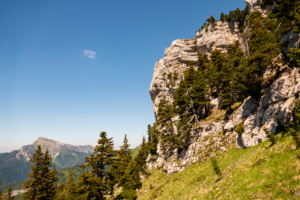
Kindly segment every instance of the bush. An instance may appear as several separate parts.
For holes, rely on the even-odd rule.
[[[291,137],[292,135],[294,142],[295,140],[297,150],[300,146],[299,134],[295,129],[291,128],[290,131]]]
[[[121,200],[125,199],[128,200],[135,200],[137,199],[137,195],[135,190],[131,189],[124,189],[124,191],[122,191],[122,193],[117,196],[116,199]]]
[[[217,162],[216,158],[213,157],[212,159],[211,157],[211,161],[213,169],[217,176],[218,175],[220,177],[222,177],[222,174],[219,166]]]
[[[244,131],[244,122],[243,121],[239,123],[235,129],[235,130],[238,134],[239,137],[241,137],[241,136]]]

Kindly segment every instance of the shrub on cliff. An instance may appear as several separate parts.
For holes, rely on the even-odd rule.
[[[235,129],[235,130],[238,134],[239,137],[241,137],[241,136],[244,131],[244,122],[243,121],[239,123]]]

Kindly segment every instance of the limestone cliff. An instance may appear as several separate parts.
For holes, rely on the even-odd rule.
[[[160,100],[164,97],[172,102],[174,93],[179,84],[185,70],[187,69],[188,65],[197,65],[198,55],[202,55],[206,54],[209,55],[216,49],[226,52],[228,45],[232,43],[237,40],[240,40],[238,27],[238,23],[218,22],[208,25],[207,30],[196,31],[196,38],[186,39],[181,39],[173,41],[170,47],[165,50],[165,57],[157,62],[155,66],[152,81],[149,90],[153,104],[155,115],[157,114],[158,107]],[[179,75],[176,80],[172,82],[168,76],[168,74],[172,74],[173,77],[175,73]]]
[[[192,128],[189,138],[189,144],[188,148],[180,152],[175,149],[165,150],[160,142],[158,145],[157,155],[149,155],[147,162],[149,169],[153,168],[162,167],[169,173],[180,171],[186,166],[198,161],[204,161],[213,155],[213,151],[225,151],[229,148],[248,148],[266,140],[265,128],[273,134],[282,126],[286,126],[292,119],[292,113],[299,99],[298,95],[300,92],[300,77],[299,68],[290,68],[287,63],[286,56],[289,52],[289,48],[296,48],[300,39],[300,35],[292,32],[292,30],[283,37],[281,42],[289,41],[289,46],[283,49],[283,54],[279,56],[274,60],[273,64],[266,69],[263,75],[263,81],[269,83],[262,91],[262,95],[260,99],[255,100],[249,97],[240,104],[235,104],[236,109],[229,117],[225,117],[225,112],[218,109],[220,100],[211,98],[211,108],[213,108],[211,115]],[[247,26],[243,33],[239,32],[237,23],[217,22],[210,25],[202,31],[197,31],[196,38],[181,40],[175,40],[170,47],[165,50],[165,57],[156,63],[152,80],[149,91],[152,99],[155,115],[157,113],[160,100],[164,97],[172,102],[176,88],[178,88],[180,80],[183,76],[183,72],[187,69],[188,64],[196,67],[198,55],[208,54],[208,56],[216,49],[220,50],[225,53],[229,44],[232,44],[235,40],[243,41],[245,35],[249,36],[248,30]],[[262,10],[259,5],[262,0],[245,0],[251,12],[259,10],[266,16],[272,7]],[[244,133],[240,135],[235,132],[235,129],[240,122],[244,127]],[[176,80],[169,79],[171,73],[173,77],[175,72],[178,77]],[[247,46],[242,46],[245,53],[247,55]]]

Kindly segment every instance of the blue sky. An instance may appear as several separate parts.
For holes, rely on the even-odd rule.
[[[113,137],[117,147],[121,144],[126,133],[133,147],[141,143],[143,135],[147,135],[147,125],[154,122],[154,117],[152,103],[148,90],[151,82],[154,66],[158,59],[164,57],[164,50],[176,39],[195,37],[195,33],[201,26],[208,16],[212,15],[218,20],[221,12],[227,13],[237,8],[245,9],[245,0],[214,0],[210,1],[198,0],[185,1],[181,0],[154,0],[150,1],[132,0],[86,0],[53,0],[49,1],[31,0],[26,1],[16,0],[1,0],[0,5],[0,121],[0,153],[18,149],[23,145],[30,144],[40,136],[75,145],[95,145],[101,131],[107,131],[109,137]]]

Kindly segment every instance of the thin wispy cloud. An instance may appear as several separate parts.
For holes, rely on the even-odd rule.
[[[95,59],[96,57],[96,52],[88,50],[86,50],[83,52],[84,56],[85,56],[89,58]]]

